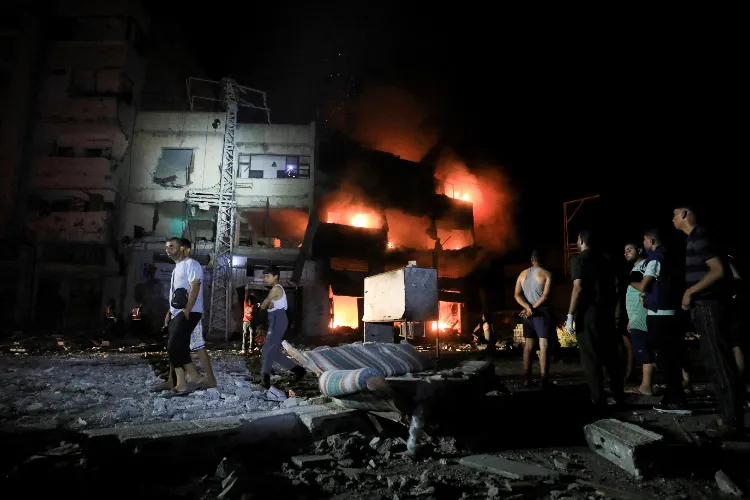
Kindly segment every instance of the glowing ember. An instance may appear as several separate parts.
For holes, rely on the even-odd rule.
[[[387,246],[389,247],[387,248],[394,248],[394,244],[392,242],[388,242]]]
[[[351,221],[351,225],[355,227],[369,227],[369,221],[367,215],[359,213],[352,217]]]

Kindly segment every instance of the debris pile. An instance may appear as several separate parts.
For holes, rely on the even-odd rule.
[[[0,383],[4,389],[0,392],[0,423],[41,428],[67,427],[77,429],[189,419],[232,416],[278,408],[281,397],[269,402],[263,389],[250,383],[251,376],[242,357],[223,353],[212,353],[212,364],[219,387],[193,393],[187,397],[170,398],[168,393],[152,393],[149,388],[161,381],[144,357],[134,354],[108,354],[68,357],[0,357]]]

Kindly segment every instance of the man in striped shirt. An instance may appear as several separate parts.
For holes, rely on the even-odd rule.
[[[728,340],[729,330],[729,319],[727,304],[729,287],[728,280],[731,276],[731,271],[721,254],[715,249],[704,228],[698,225],[695,212],[691,207],[681,206],[674,210],[673,221],[675,228],[687,234],[685,272],[686,289],[682,299],[682,309],[690,311],[695,330],[700,336],[700,345],[706,368],[712,383],[721,415],[716,433],[717,437],[733,437],[744,433],[744,413],[742,407],[743,397],[736,366]]]

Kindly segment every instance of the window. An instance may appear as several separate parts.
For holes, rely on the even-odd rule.
[[[154,175],[154,182],[162,185],[175,187],[188,185],[189,179],[189,173],[193,165],[193,149],[171,148],[163,148],[161,157],[159,158]]]
[[[279,178],[299,178],[310,179],[310,156],[305,156],[301,157],[297,156],[263,155],[240,154],[238,157],[238,171],[237,175],[238,179],[245,179],[264,178],[268,179]]]

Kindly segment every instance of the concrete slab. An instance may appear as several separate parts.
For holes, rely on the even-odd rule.
[[[297,466],[301,468],[319,468],[317,467],[325,468],[330,467],[333,463],[334,458],[330,455],[298,455],[291,458],[292,462]]]
[[[634,424],[613,419],[604,419],[585,426],[584,433],[590,448],[603,457],[622,468],[637,478],[643,477],[653,465],[658,455],[658,449],[663,440],[662,436],[654,432],[642,428]]]
[[[317,405],[309,405],[277,410],[258,412],[239,416],[203,419],[190,421],[179,421],[88,430],[83,433],[93,439],[106,437],[118,439],[122,443],[138,444],[139,442],[178,438],[194,438],[212,435],[222,435],[235,434],[245,442],[253,442],[278,437],[288,438],[302,437],[306,434],[312,435],[315,439],[347,430],[352,427],[357,427],[362,416],[356,411]]]
[[[556,472],[533,464],[518,462],[490,455],[476,455],[461,458],[459,462],[462,465],[479,470],[493,473],[505,478],[516,480],[547,479],[557,478],[560,475]]]

